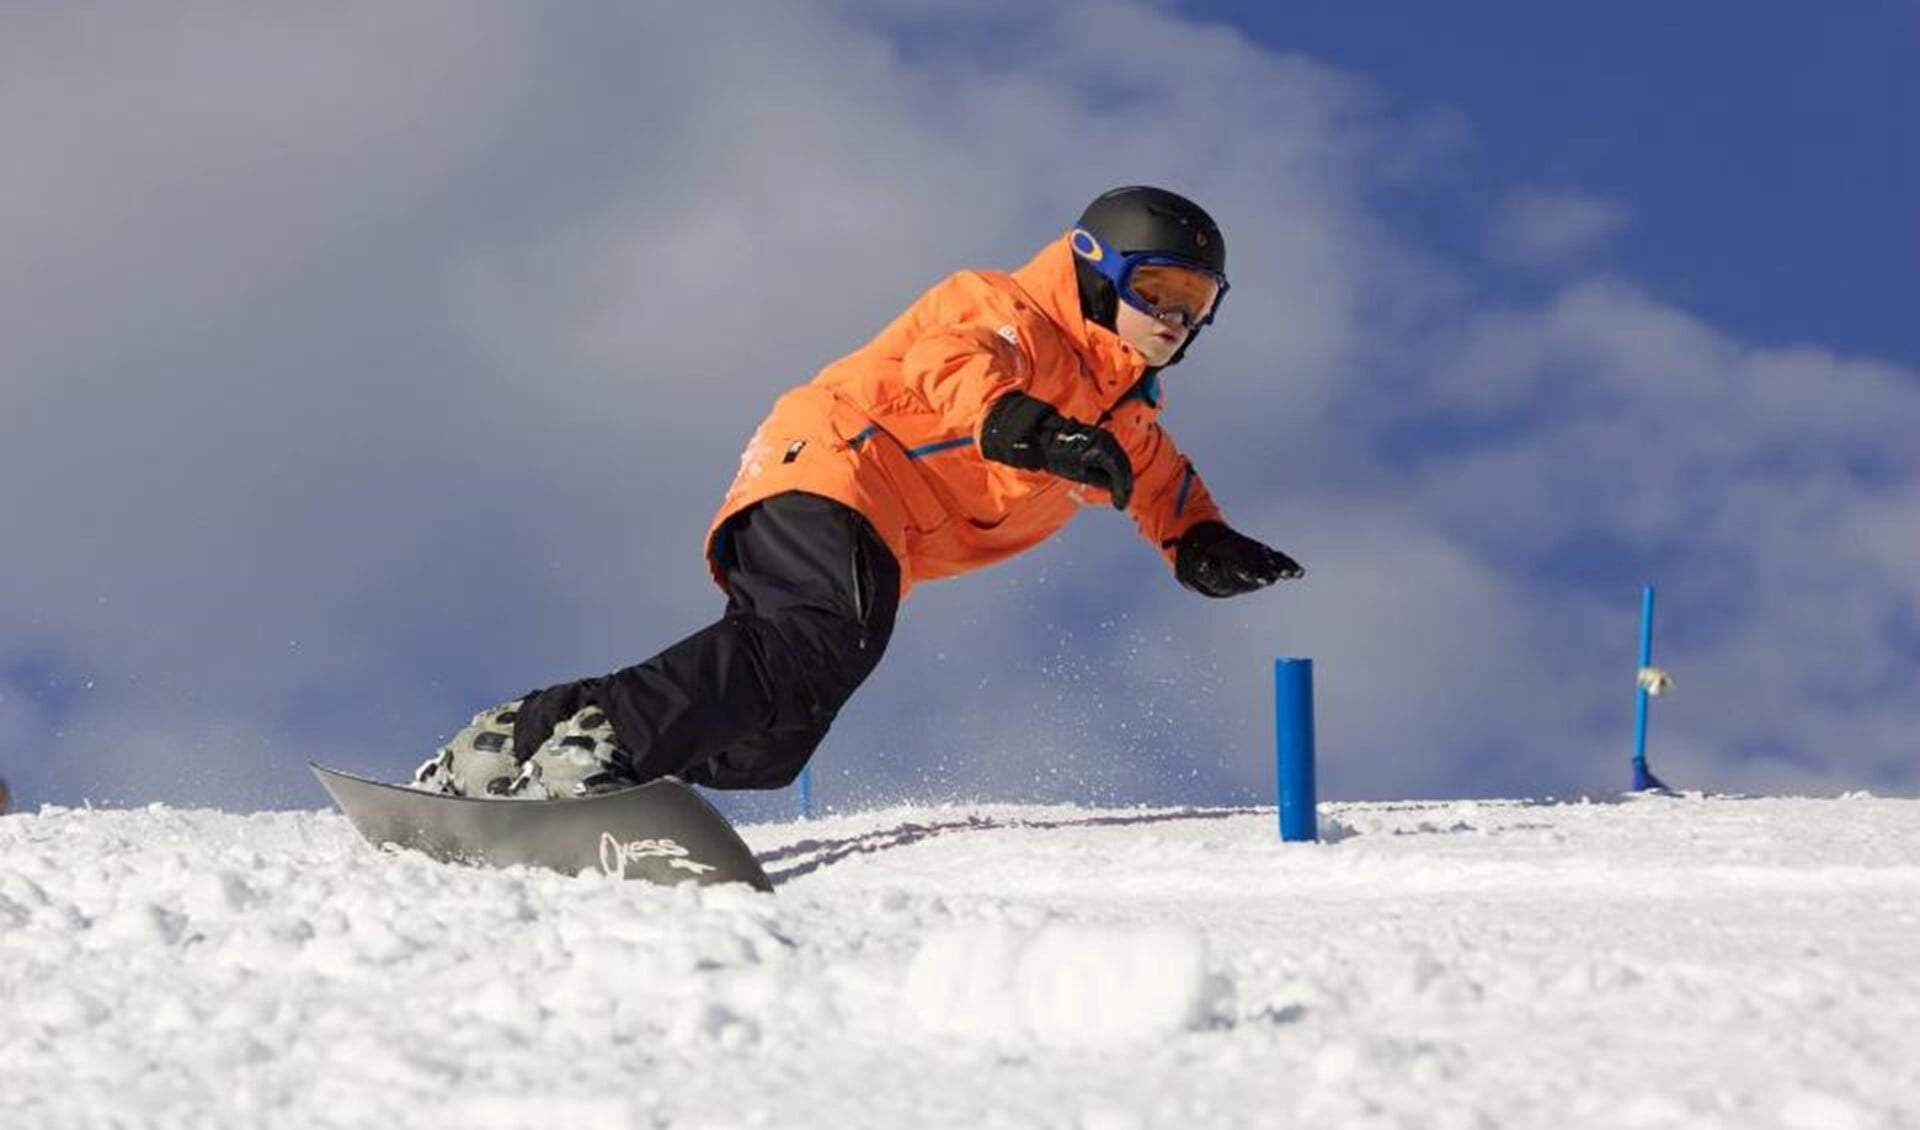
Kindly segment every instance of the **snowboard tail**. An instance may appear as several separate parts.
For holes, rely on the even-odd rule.
[[[703,884],[742,882],[769,892],[773,886],[753,853],[716,809],[685,783],[669,778],[603,795],[564,800],[519,800],[446,796],[362,778],[310,763],[311,769],[352,824],[369,843],[417,850],[440,861],[493,867],[534,866],[576,875],[583,871],[664,884],[692,881]]]

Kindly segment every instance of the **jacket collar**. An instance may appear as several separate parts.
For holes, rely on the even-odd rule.
[[[1082,313],[1075,267],[1068,234],[1046,245],[1024,266],[1012,273],[1015,281],[1056,326],[1060,328],[1105,396],[1110,401],[1134,387],[1145,371],[1145,359],[1113,331],[1087,320]]]

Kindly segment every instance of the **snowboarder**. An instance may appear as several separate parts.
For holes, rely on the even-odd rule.
[[[448,793],[546,798],[588,795],[668,776],[719,789],[772,789],[794,781],[844,704],[882,658],[901,601],[914,584],[980,569],[1029,549],[1062,528],[1083,505],[1106,503],[1129,514],[1184,587],[1213,598],[1245,594],[1303,573],[1294,559],[1228,527],[1196,471],[1159,424],[1162,371],[1180,361],[1228,291],[1224,240],[1215,222],[1195,203],[1170,191],[1134,185],[1101,194],[1067,232],[1013,273],[962,271],[937,284],[867,344],[780,398],[752,438],[707,537],[707,560],[728,601],[721,620],[634,667],[549,687],[481,713],[416,773],[416,786]]]

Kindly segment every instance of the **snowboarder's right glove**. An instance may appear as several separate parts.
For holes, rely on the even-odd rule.
[[[1133,473],[1129,459],[1119,442],[1108,430],[1061,416],[1051,405],[1022,393],[1011,393],[998,400],[989,411],[982,431],[981,450],[984,457],[1026,470],[1043,470],[1060,477],[1109,491],[1114,509],[1125,510],[1131,497]]]
[[[1223,598],[1256,591],[1282,579],[1298,579],[1304,575],[1304,569],[1291,557],[1237,532],[1220,522],[1202,522],[1189,529],[1176,543],[1175,575],[1183,586],[1210,597]]]

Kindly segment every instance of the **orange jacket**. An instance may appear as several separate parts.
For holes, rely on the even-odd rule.
[[[716,538],[729,517],[773,495],[796,490],[832,498],[864,514],[900,562],[903,598],[914,583],[966,573],[1023,552],[1060,530],[1084,504],[1111,505],[1106,491],[985,459],[978,446],[984,417],[997,398],[1017,390],[1047,402],[1066,417],[1106,427],[1126,449],[1136,479],[1129,512],[1145,538],[1172,563],[1172,544],[1188,527],[1221,516],[1203,483],[1159,423],[1158,381],[1143,382],[1145,359],[1112,332],[1082,317],[1072,250],[1063,235],[1014,273],[962,271],[940,282],[861,349],[827,366],[814,380],[783,395],[748,443],[738,472],[708,532],[708,563],[724,587]]]

